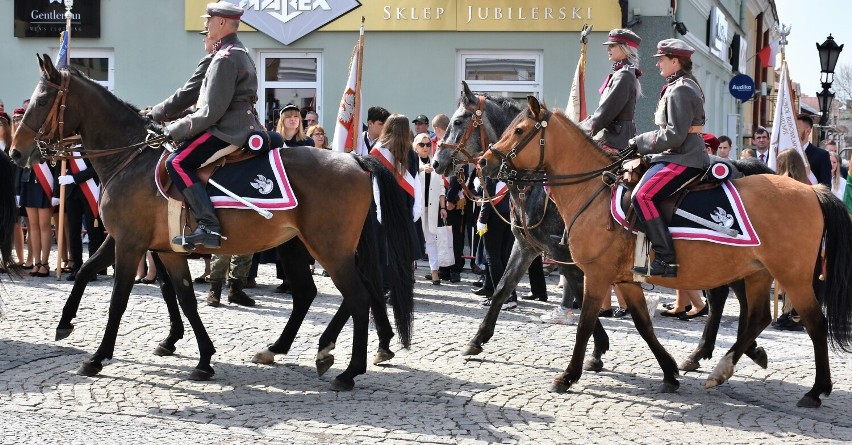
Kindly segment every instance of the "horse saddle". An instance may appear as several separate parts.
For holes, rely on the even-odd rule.
[[[195,171],[201,183],[206,186],[210,178],[216,170],[228,164],[234,164],[253,159],[274,149],[282,148],[284,144],[283,139],[279,133],[272,131],[256,131],[251,134],[242,148],[235,145],[230,145],[216,152]],[[175,186],[169,175],[166,164],[169,152],[165,152],[158,162],[155,176],[158,188],[169,198],[179,201],[183,201],[184,197],[180,190]]]
[[[733,237],[735,229],[731,229],[728,217],[722,217],[722,224],[718,220],[721,214],[731,216],[726,209],[727,195],[720,187],[730,180],[743,176],[729,160],[711,155],[711,163],[701,174],[697,175],[676,191],[663,199],[657,204],[660,215],[669,226],[682,223],[684,219],[707,229],[721,231]],[[641,178],[650,165],[646,157],[642,157],[625,161],[622,166],[621,186],[614,192],[613,215],[627,229],[644,233],[643,223],[638,218],[632,206],[632,193]],[[714,214],[718,207],[722,212]],[[624,219],[617,217],[616,213],[622,215]],[[708,214],[709,209],[709,217],[700,216]],[[620,212],[615,211],[617,205]]]

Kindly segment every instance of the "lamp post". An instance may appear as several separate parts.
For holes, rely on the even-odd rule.
[[[828,124],[831,107],[835,94],[829,90],[833,82],[834,71],[841,51],[844,45],[838,45],[830,33],[825,42],[816,44],[820,59],[822,91],[817,93],[817,96],[821,114],[820,123],[820,140],[824,137],[825,128]]]

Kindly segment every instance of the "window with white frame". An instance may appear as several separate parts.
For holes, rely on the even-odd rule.
[[[260,56],[260,62],[258,66],[259,92],[261,97],[257,107],[267,129],[274,129],[283,106],[291,103],[296,105],[302,110],[303,118],[306,111],[315,111],[322,117],[321,105],[322,101],[321,86],[322,72],[322,53],[302,52],[261,51]]]
[[[465,80],[473,91],[481,92],[508,97],[517,100],[524,101],[528,95],[541,97],[542,89],[542,53],[538,51],[485,51],[461,50],[459,54],[459,80]]]
[[[114,93],[114,86],[115,82],[114,75],[115,71],[114,62],[114,53],[113,49],[96,48],[98,49],[76,48],[72,46],[70,49],[70,65]],[[54,48],[54,53],[58,52],[58,48]]]

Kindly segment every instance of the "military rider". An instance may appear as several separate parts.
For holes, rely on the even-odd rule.
[[[255,66],[245,47],[236,36],[243,9],[225,1],[207,4],[205,29],[213,46],[214,55],[204,76],[194,112],[170,123],[164,130],[164,134],[179,144],[178,149],[167,159],[167,167],[174,182],[184,195],[191,211],[198,223],[196,229],[186,236],[178,236],[172,241],[176,244],[199,245],[217,249],[220,245],[220,224],[204,185],[200,183],[194,171],[219,151],[231,145],[243,146],[252,131],[261,128],[254,109],[258,84]]]

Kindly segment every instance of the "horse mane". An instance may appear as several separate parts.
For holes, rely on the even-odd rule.
[[[141,109],[135,105],[130,103],[119,97],[75,67],[71,66],[67,66],[61,69],[63,70],[67,70],[71,75],[76,77],[92,86],[92,87],[101,89],[102,91],[116,99],[120,103],[131,110],[136,115],[146,120],[145,127],[146,129],[150,129],[162,135],[162,125],[154,121],[149,117],[144,117],[139,114]],[[49,81],[50,81],[45,72],[42,77]]]
[[[597,149],[601,153],[610,158],[614,159],[618,157],[618,153],[612,153],[605,150],[585,132],[579,129],[576,123],[567,116],[564,111],[558,108],[554,108],[550,110],[554,116],[558,116],[562,120],[566,122],[578,133],[584,138],[586,142]],[[516,125],[528,116],[528,113],[519,113],[510,124],[510,127]],[[543,109],[547,109],[546,101],[542,101],[541,104]]]
[[[746,159],[731,161],[737,169],[746,176],[761,174],[776,174],[776,172],[761,161],[756,158],[748,158]]]

